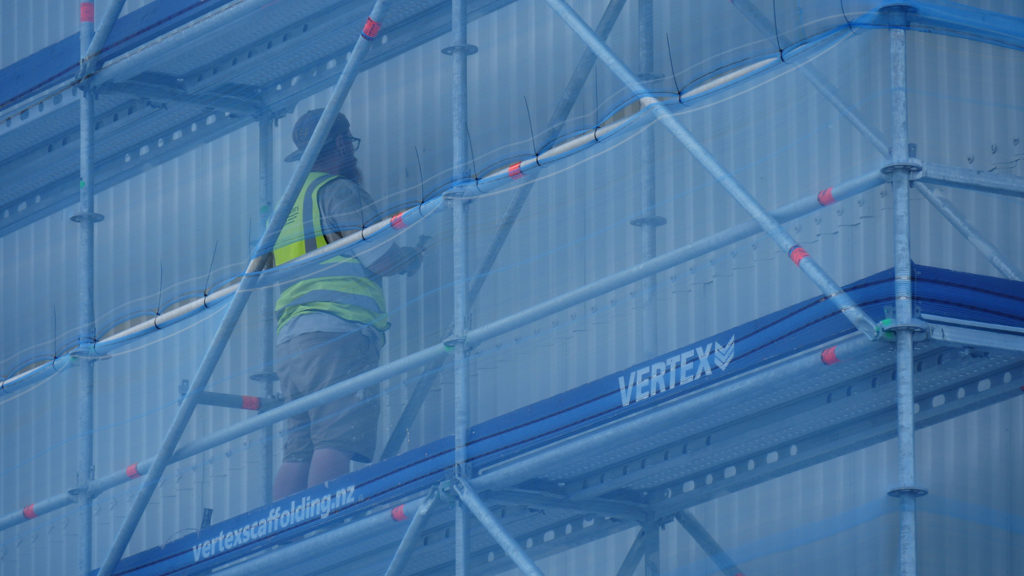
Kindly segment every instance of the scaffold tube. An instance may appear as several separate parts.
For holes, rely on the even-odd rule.
[[[917,181],[912,187],[920,194],[961,233],[968,242],[975,246],[1004,277],[1016,281],[1024,280],[1024,274],[1002,256],[995,246],[990,243],[943,198],[934,193],[928,186]]]
[[[1005,195],[1024,199],[1024,178],[1005,174],[986,172],[933,163],[925,163],[922,170],[920,180],[926,183],[938,185],[945,185],[957,188],[963,188]]]

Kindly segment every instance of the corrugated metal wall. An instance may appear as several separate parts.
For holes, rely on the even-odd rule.
[[[14,0],[4,0],[0,5],[0,20],[3,32],[0,36],[0,67],[4,67],[50,45],[78,32],[80,24],[79,0],[51,0],[39,2],[25,2]],[[153,1],[151,0],[126,0],[122,9],[122,15],[130,12]],[[113,2],[103,0],[94,1],[97,21],[100,21]]]
[[[474,422],[565,390],[643,359],[638,334],[653,330],[659,350],[671,349],[817,294],[762,234],[658,276],[656,327],[641,324],[639,286],[624,288],[481,346],[472,360]],[[260,226],[256,126],[251,126],[98,195],[96,209],[107,218],[97,229],[97,319],[103,329],[240,273]],[[748,573],[825,570],[847,574],[878,574],[895,566],[896,524],[893,505],[884,494],[895,482],[895,446],[888,442],[700,506],[693,511],[725,548],[748,560]],[[640,138],[629,136],[563,161],[539,180],[472,313],[477,327],[640,262],[640,229],[629,222],[640,214]],[[922,573],[1008,573],[1024,564],[1018,529],[1021,502],[1012,488],[1024,480],[1020,398],[920,432],[918,474],[933,496],[922,501],[920,540]],[[773,208],[880,167],[883,158],[792,68],[680,113],[682,121],[765,206]],[[1024,111],[1014,99],[1024,78],[1020,53],[949,37],[910,35],[911,140],[928,160],[1024,176]],[[472,24],[469,39],[481,49],[470,61],[470,130],[477,172],[531,152],[582,48],[541,3],[520,2]],[[449,65],[443,37],[386,63],[357,81],[345,110],[363,144],[359,154],[368,189],[389,206],[407,205],[446,182],[450,171]],[[191,378],[220,318],[213,312],[199,322],[154,335],[97,364],[96,472],[101,477],[153,454],[174,414],[180,380]],[[68,210],[1,238],[2,368],[6,374],[72,340],[77,319],[75,262],[77,232]],[[0,400],[2,514],[67,489],[75,483],[77,371],[70,370],[16,399]],[[219,521],[263,502],[262,436],[253,435],[171,468],[131,544],[129,553],[163,543],[198,527],[204,507]],[[891,211],[888,191],[881,187],[786,227],[842,284],[891,266]],[[660,253],[746,220],[739,208],[666,132],[655,125],[657,213],[668,220],[656,233]],[[394,358],[439,341],[451,313],[449,216],[443,213],[419,231],[436,236],[421,274],[407,282],[388,282],[388,299],[395,312],[386,357]],[[815,59],[812,64],[888,139],[888,42],[884,32],[860,31]],[[655,2],[656,71],[667,78],[671,69],[661,40],[668,34],[684,83],[708,73],[698,32],[745,40],[752,36],[746,22],[709,3]],[[0,565],[33,574],[69,573],[75,548],[77,524],[73,507],[0,535]],[[77,31],[77,3],[0,2],[0,66]],[[913,196],[913,255],[921,263],[992,275],[995,271],[918,196]],[[1020,199],[942,190],[1018,266],[1023,267]],[[210,390],[252,393],[261,387],[249,377],[261,370],[259,308],[252,305],[210,384]],[[548,573],[613,574],[633,536],[626,534],[540,563]],[[626,100],[612,76],[599,65],[573,113],[572,128],[593,126]],[[485,194],[472,203],[470,269],[475,271],[513,192]],[[716,568],[677,525],[664,531],[663,567],[667,573],[707,574]],[[129,483],[96,499],[96,556],[102,558],[138,487]],[[412,445],[452,432],[451,388],[443,384],[435,388],[409,439]],[[633,65],[637,58],[636,7],[630,2],[609,43]],[[243,417],[221,409],[200,408],[186,441]],[[393,423],[410,391],[406,381],[388,386],[383,422]],[[290,151],[291,115],[276,128],[275,159]],[[591,23],[599,18],[602,3],[576,2]],[[1022,6],[1009,0],[984,5],[1013,15]],[[283,190],[291,165],[276,165],[276,191]],[[324,103],[322,94],[296,107],[301,111]],[[825,526],[822,536],[807,534],[808,526]],[[724,22],[720,29],[694,23]]]

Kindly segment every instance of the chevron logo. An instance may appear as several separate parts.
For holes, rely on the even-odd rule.
[[[734,357],[735,351],[735,338],[733,335],[725,346],[720,345],[718,342],[715,342],[715,347],[714,362],[719,369],[724,371],[728,366]]]

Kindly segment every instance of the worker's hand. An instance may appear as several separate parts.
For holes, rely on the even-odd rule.
[[[399,274],[410,276],[416,273],[420,267],[422,258],[420,250],[410,247],[402,247],[395,245],[391,245],[385,253],[369,266],[370,271],[381,276],[391,276]]]
[[[400,270],[399,273],[409,276],[414,275],[420,268],[422,260],[422,255],[420,251],[415,248],[409,247],[399,247],[397,250]]]

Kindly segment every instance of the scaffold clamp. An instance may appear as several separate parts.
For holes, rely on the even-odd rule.
[[[69,218],[74,222],[79,223],[83,222],[96,223],[100,222],[105,219],[103,215],[95,212],[87,212],[83,213],[76,213]]]
[[[641,217],[630,220],[631,225],[640,227],[649,226],[657,227],[667,224],[667,219],[661,216],[650,216],[646,217]]]
[[[915,158],[910,158],[904,161],[892,162],[882,167],[880,171],[888,180],[892,180],[892,174],[898,171],[903,171],[907,173],[908,177],[911,181],[920,179],[923,173],[924,168],[922,163]]]
[[[464,51],[467,56],[476,54],[479,50],[477,46],[468,43],[466,44],[449,46],[442,49],[442,53],[445,55],[452,55],[459,51]]]
[[[901,487],[889,491],[886,495],[897,498],[905,496],[909,496],[915,498],[924,496],[928,494],[928,491],[924,489],[916,487]]]

